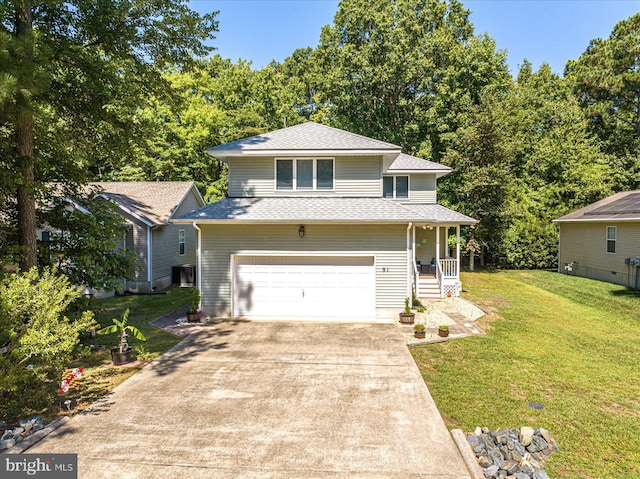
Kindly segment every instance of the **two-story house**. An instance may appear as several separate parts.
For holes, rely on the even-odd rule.
[[[476,220],[436,204],[436,179],[450,172],[448,167],[403,154],[399,146],[311,122],[213,147],[207,153],[228,164],[229,190],[227,198],[175,218],[174,223],[191,224],[198,232],[198,284],[201,290],[203,313],[219,317],[277,318],[356,320],[388,320],[402,308],[405,298],[413,296],[426,297],[428,289],[433,296],[457,295],[460,290],[460,225],[474,224]],[[455,249],[447,246],[450,233],[458,238]]]

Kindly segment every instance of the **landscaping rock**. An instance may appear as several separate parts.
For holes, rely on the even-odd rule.
[[[522,445],[526,447],[526,446],[530,445],[532,440],[535,433],[535,430],[530,427],[524,426],[520,428],[519,440]]]
[[[486,479],[549,479],[542,467],[543,462],[558,448],[550,432],[545,429],[536,429],[526,426],[519,429],[503,429],[492,431],[485,427],[475,429],[474,434],[467,434],[467,441],[476,455],[479,464],[482,468]]]
[[[14,446],[16,442],[13,438],[9,438],[11,439],[5,439],[0,441],[1,449],[6,449],[10,448]]]
[[[29,417],[18,421],[18,426],[13,426],[9,427],[5,422],[0,422],[0,431],[2,431],[2,435],[0,437],[0,450],[7,449],[14,447],[15,445],[23,442],[37,431],[44,429],[47,420],[43,417],[39,415],[33,415]]]
[[[484,470],[484,474],[487,479],[491,479],[496,478],[499,470],[498,466],[492,465]]]

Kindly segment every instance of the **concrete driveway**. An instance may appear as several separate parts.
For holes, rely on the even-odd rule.
[[[328,478],[470,478],[463,462],[396,327],[388,324],[329,324],[285,322],[224,322],[203,328],[115,389],[113,393],[84,414],[77,416],[27,452],[78,453],[80,478]]]

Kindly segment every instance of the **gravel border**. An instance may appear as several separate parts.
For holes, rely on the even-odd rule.
[[[11,448],[0,451],[0,454],[20,454],[47,436],[61,426],[68,422],[72,418],[69,416],[63,416],[57,418],[51,422],[44,428],[32,434],[22,441]]]

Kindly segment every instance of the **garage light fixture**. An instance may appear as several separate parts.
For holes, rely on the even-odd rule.
[[[305,227],[304,225],[300,225],[298,232],[300,237],[304,237],[305,233]]]

